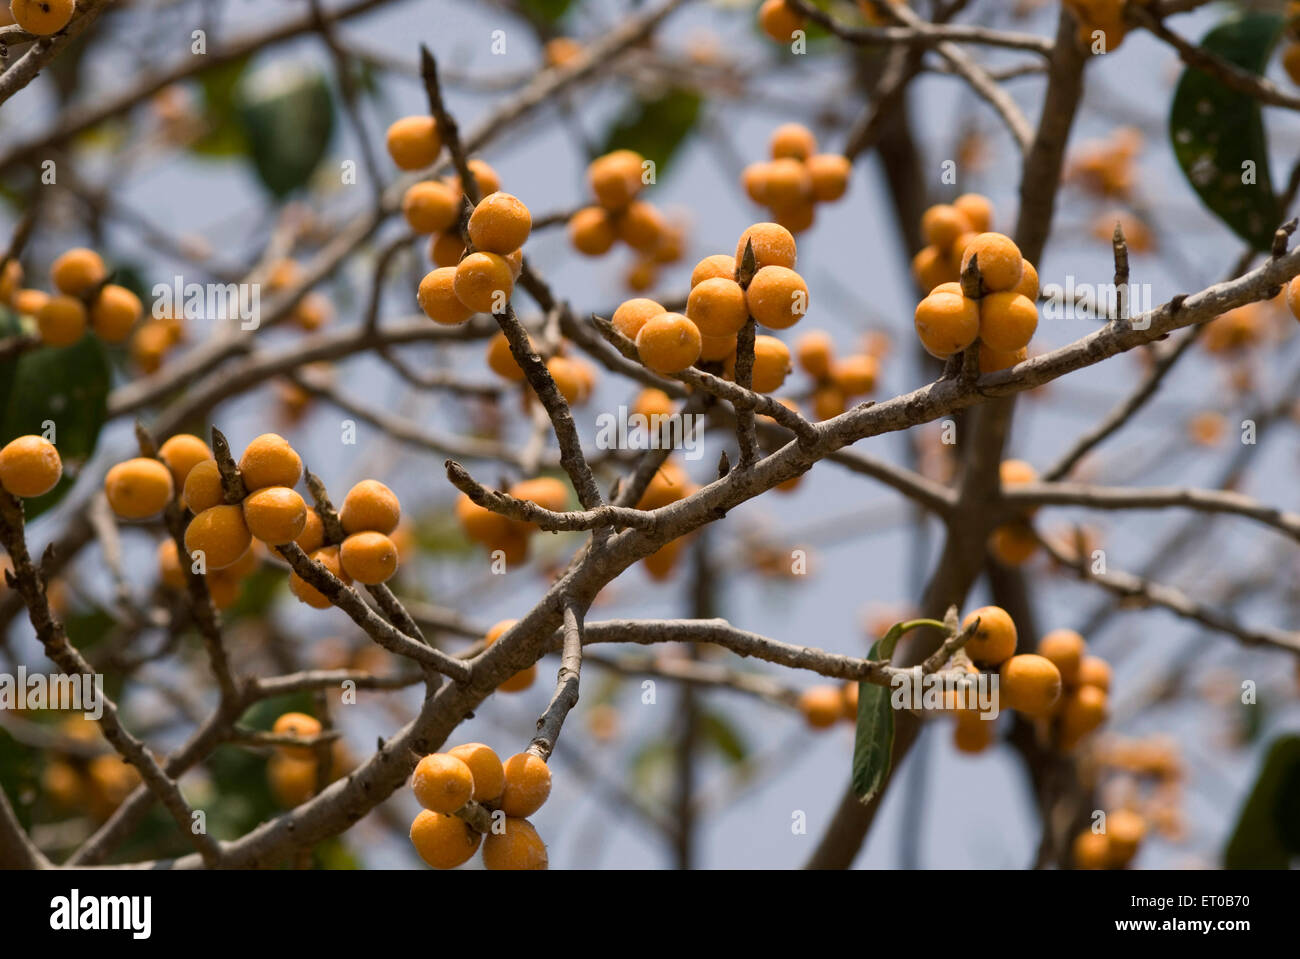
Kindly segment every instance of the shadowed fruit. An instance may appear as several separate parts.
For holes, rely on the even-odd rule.
[[[99,254],[86,248],[75,248],[67,251],[55,259],[51,267],[51,280],[59,292],[74,297],[83,297],[88,294],[107,277],[107,271],[103,261]],[[40,6],[40,0],[32,6]]]
[[[608,212],[599,205],[578,210],[569,220],[568,227],[570,242],[577,251],[588,256],[599,256],[609,252],[617,238],[617,232]]]
[[[417,301],[424,314],[440,325],[454,326],[466,322],[474,313],[459,298],[455,289],[455,281],[457,274],[457,267],[453,265],[439,267],[427,273],[421,280],[417,289]]]
[[[1122,868],[1128,865],[1136,855],[1147,830],[1146,823],[1142,816],[1129,810],[1120,809],[1108,814],[1106,821],[1106,831],[1109,841],[1107,860],[1109,866],[1113,868]]]
[[[768,37],[778,43],[787,44],[791,42],[792,36],[795,31],[804,29],[805,21],[801,14],[782,0],[764,0],[758,11],[759,26]]]
[[[1080,685],[1094,686],[1099,689],[1108,692],[1111,684],[1111,666],[1103,659],[1096,656],[1084,656],[1080,663],[1077,681]]]
[[[95,334],[106,342],[119,343],[125,341],[142,314],[142,305],[138,297],[127,288],[113,284],[106,284],[95,299],[90,311],[90,323]]]
[[[316,718],[301,712],[291,712],[280,715],[273,725],[272,732],[277,735],[292,736],[305,739],[315,738],[322,733],[322,725]],[[277,750],[284,755],[302,759],[315,759],[314,747],[303,745],[301,746],[277,746]]]
[[[497,690],[510,693],[523,691],[531,686],[535,680],[538,667],[534,664],[519,671],[498,685]],[[491,646],[507,632],[518,621],[513,619],[501,620],[493,626],[485,636],[485,648]],[[503,541],[508,539],[514,530],[510,530],[501,537]]]
[[[469,767],[473,780],[473,790],[471,798],[480,802],[487,802],[497,799],[503,791],[505,781],[503,764],[496,753],[483,743],[469,743],[451,749],[447,754],[460,760]]]
[[[422,757],[412,774],[412,789],[417,799],[425,809],[449,815],[464,806],[473,797],[474,781],[470,767],[462,760],[448,754],[437,753]]]
[[[244,521],[242,509],[238,506],[228,505],[218,505],[205,510],[193,518],[185,531],[185,544],[187,552],[192,556],[202,552],[205,571],[221,569],[235,563],[251,545],[251,535]]]
[[[642,172],[643,157],[631,150],[617,150],[593,160],[587,171],[588,183],[599,204],[607,210],[620,211],[627,207],[643,187]]]
[[[846,192],[851,172],[851,164],[847,158],[839,154],[817,154],[808,158],[806,165],[812,180],[812,195],[816,202],[833,202],[839,200]]]
[[[990,293],[979,301],[980,339],[994,350],[1005,352],[1015,352],[1027,346],[1035,331],[1038,323],[1037,308],[1032,300],[1015,292]]]
[[[1077,684],[1080,666],[1086,649],[1085,639],[1075,631],[1067,629],[1058,629],[1049,632],[1040,639],[1037,650],[1039,654],[1052,661],[1060,673],[1064,684],[1069,687]]]
[[[62,347],[71,345],[79,341],[85,333],[87,325],[87,314],[83,303],[73,295],[52,296],[40,307],[36,314],[36,319],[39,337],[45,345],[53,347]]]
[[[535,813],[545,802],[551,792],[551,773],[546,763],[534,754],[526,752],[509,757],[504,764],[504,786],[499,805],[507,816],[522,819]]]
[[[490,547],[511,534],[511,519],[476,504],[463,492],[456,501],[456,516],[463,531],[468,539]]]
[[[1109,838],[1105,833],[1094,833],[1089,830],[1076,836],[1072,845],[1072,856],[1074,868],[1088,870],[1106,869],[1110,861]]]
[[[295,571],[290,574],[289,586],[293,595],[306,604],[317,609],[325,609],[331,605],[328,597],[302,578]],[[321,564],[337,578],[347,583],[348,577],[341,564],[339,557],[339,549],[336,545],[319,549],[309,554],[310,559]]]
[[[524,819],[507,817],[502,833],[489,832],[485,838],[483,849],[483,861],[487,870],[544,870],[548,868],[547,848],[533,826]]]
[[[501,255],[488,252],[475,252],[464,257],[455,269],[453,286],[456,296],[467,309],[477,313],[493,313],[504,312],[513,289],[514,276],[510,265]]]
[[[457,192],[441,181],[421,181],[408,188],[402,200],[402,212],[414,232],[425,234],[441,233],[450,229],[458,220],[460,199]]]
[[[215,459],[206,459],[192,466],[187,475],[183,486],[182,497],[187,508],[196,515],[214,506],[221,505],[224,501],[224,492],[221,481],[220,471]]]
[[[61,458],[55,446],[43,437],[35,435],[24,435],[16,438],[0,449],[0,485],[12,495],[21,498],[33,498],[48,492],[57,484],[62,475],[62,465]]]

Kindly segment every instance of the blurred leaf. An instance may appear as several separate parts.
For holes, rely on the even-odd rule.
[[[19,356],[12,356],[5,360],[0,362],[0,411],[7,411],[9,398],[15,382]],[[16,314],[6,307],[0,304],[0,340],[12,336],[21,335],[24,331],[23,326]]]
[[[675,751],[672,743],[665,739],[656,739],[646,744],[634,755],[631,765],[631,777],[634,794],[650,797],[654,801],[665,801],[669,793],[673,780],[673,763]]]
[[[1251,794],[1243,808],[1236,827],[1224,853],[1224,868],[1288,868],[1292,859],[1300,855],[1300,735],[1291,735],[1278,739],[1270,749]]]
[[[523,14],[533,21],[553,25],[557,24],[573,6],[572,0],[518,0],[518,7]]]
[[[1171,141],[1178,164],[1205,205],[1236,233],[1258,250],[1267,251],[1282,216],[1269,173],[1267,141],[1259,104],[1251,96],[1230,89],[1213,76],[1190,67],[1183,71],[1172,102],[1169,124]],[[1201,47],[1255,74],[1262,73],[1281,31],[1282,19],[1276,15],[1253,14],[1223,22],[1204,37]],[[1255,183],[1243,183],[1243,163],[1255,163]]]
[[[695,127],[700,115],[702,100],[697,94],[686,90],[674,90],[654,99],[633,101],[607,133],[600,153],[606,153],[620,148],[633,150],[655,163],[657,179],[662,178],[670,161]]]
[[[248,58],[241,58],[229,63],[203,71],[197,76],[202,96],[205,133],[190,145],[190,149],[199,154],[216,157],[226,157],[242,155],[248,152],[248,144],[237,114],[237,90],[248,65]]]
[[[276,61],[243,78],[237,89],[238,114],[259,178],[274,196],[283,197],[306,184],[325,154],[333,132],[334,108],[329,86],[323,74],[315,68]]]
[[[862,682],[859,686],[858,710],[852,771],[852,789],[863,804],[870,802],[879,792],[890,770],[894,737],[894,717],[889,687]],[[868,659],[889,659],[903,631],[903,623],[897,623],[869,650]]]
[[[729,761],[737,764],[742,762],[748,757],[748,747],[737,729],[726,716],[715,712],[704,712],[700,717],[700,728],[708,744],[714,747]]]
[[[264,565],[242,580],[237,600],[232,607],[223,612],[223,618],[229,622],[239,618],[259,618],[265,614],[279,593],[280,587],[287,582],[283,570]]]
[[[85,461],[93,452],[106,415],[106,402],[111,383],[111,372],[106,351],[97,336],[86,335],[78,343],[62,348],[41,347],[19,356],[0,430],[0,445],[20,435],[43,433],[45,421],[53,421],[56,430],[54,440],[65,465],[65,476],[53,490],[41,497],[26,501],[25,508],[29,520],[58,502],[73,484],[68,467]]]

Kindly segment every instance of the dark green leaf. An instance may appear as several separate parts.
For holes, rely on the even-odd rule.
[[[673,90],[655,99],[635,101],[629,105],[606,135],[601,151],[603,153],[622,148],[634,150],[655,164],[657,178],[663,176],[669,162],[693,130],[699,118],[702,102],[697,94],[684,90]]]
[[[1224,852],[1224,867],[1229,868],[1287,868],[1294,857],[1300,856],[1300,736],[1290,735],[1278,739],[1270,749],[1251,794],[1242,810],[1235,829]]]
[[[9,398],[16,380],[16,372],[20,356],[14,355],[0,362],[0,411],[7,410]],[[0,340],[13,336],[22,335],[25,331],[17,315],[6,307],[0,305]]]
[[[894,734],[894,716],[890,698],[891,690],[887,687],[863,682],[859,684],[858,711],[852,773],[852,787],[860,802],[869,803],[879,792],[890,771]],[[868,659],[890,659],[903,632],[902,623],[897,623],[870,649]]]
[[[333,132],[334,118],[333,98],[323,73],[305,66],[274,63],[244,78],[238,89],[238,116],[249,146],[258,177],[273,195],[282,197],[305,185],[325,155]]]
[[[518,0],[518,6],[521,12],[532,21],[553,25],[557,24],[562,19],[572,6],[572,0]]]
[[[24,353],[18,360],[0,431],[0,443],[5,443],[19,435],[45,433],[47,420],[55,425],[54,441],[65,466],[65,475],[56,487],[44,496],[26,501],[25,508],[28,519],[33,518],[59,501],[72,485],[70,470],[86,460],[93,452],[106,415],[107,398],[111,383],[111,373],[107,354],[100,340],[91,334],[77,343],[63,348],[41,348]]]
[[[199,154],[216,157],[240,156],[248,151],[248,144],[237,115],[237,92],[248,63],[247,57],[204,71],[197,76],[202,96],[204,133],[190,145],[190,149]]]
[[[1189,66],[1181,77],[1172,102],[1169,124],[1171,141],[1177,161],[1203,203],[1231,229],[1258,250],[1268,250],[1282,214],[1272,187],[1268,162],[1267,142],[1259,104],[1249,95],[1232,90],[1215,77]],[[1211,30],[1202,41],[1202,48],[1256,74],[1262,73],[1280,33],[1283,20],[1275,15],[1254,14],[1228,20]],[[1254,183],[1243,183],[1244,163],[1254,163]]]
[[[700,717],[701,729],[707,743],[717,749],[725,758],[734,763],[742,763],[748,755],[748,748],[738,730],[727,717],[715,712],[705,712]]]

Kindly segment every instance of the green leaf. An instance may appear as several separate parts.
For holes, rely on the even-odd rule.
[[[237,92],[239,121],[249,144],[254,165],[261,181],[276,198],[283,197],[306,184],[326,153],[333,132],[334,120],[333,100],[325,76],[319,70],[299,64],[274,62],[241,80]]]
[[[1236,827],[1224,853],[1224,868],[1288,868],[1293,858],[1300,857],[1300,761],[1300,735],[1290,735],[1278,739],[1270,749],[1251,794],[1243,808]]]
[[[518,8],[530,21],[543,23],[554,26],[563,19],[573,5],[572,0],[518,0]]]
[[[1215,77],[1189,66],[1182,74],[1171,105],[1169,131],[1176,160],[1203,203],[1231,229],[1258,250],[1267,251],[1282,215],[1269,173],[1267,140],[1259,104],[1249,95],[1232,90]],[[1202,41],[1201,47],[1255,74],[1261,74],[1279,37],[1283,21],[1276,15],[1253,14],[1227,20],[1210,31]],[[1242,183],[1245,163],[1254,163],[1254,183]]]
[[[685,90],[673,90],[657,98],[636,100],[629,104],[607,134],[600,152],[605,153],[622,148],[634,150],[655,164],[656,178],[662,177],[670,161],[693,130],[700,116],[702,101],[698,94]]]
[[[11,356],[5,360],[0,362],[0,411],[6,411],[16,378],[16,372],[20,356]],[[0,305],[0,340],[23,334],[25,330],[17,315],[6,307]]]
[[[189,145],[192,152],[211,157],[226,157],[242,155],[248,152],[248,144],[242,127],[237,116],[237,90],[249,63],[246,57],[201,72],[197,77],[202,97],[205,132]]]
[[[747,745],[737,729],[727,717],[715,712],[705,712],[700,717],[700,728],[707,743],[715,748],[731,763],[741,763],[746,759],[749,751]]]
[[[111,383],[111,372],[107,352],[98,337],[89,334],[71,346],[59,348],[42,347],[22,354],[18,359],[0,430],[0,445],[20,435],[45,433],[47,420],[55,425],[54,440],[64,464],[65,472],[58,485],[44,496],[26,501],[25,510],[29,520],[57,503],[74,483],[68,467],[79,465],[91,456],[106,416],[107,398]]]
[[[887,687],[864,682],[859,682],[858,711],[852,772],[852,787],[859,800],[866,805],[879,793],[890,770],[894,737],[894,714],[890,699],[891,690]],[[868,658],[874,660],[891,658],[898,641],[903,634],[905,623],[895,623],[885,636],[871,647]]]

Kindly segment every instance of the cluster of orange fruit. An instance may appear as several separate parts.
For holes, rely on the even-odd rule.
[[[843,720],[853,724],[857,721],[859,687],[856,682],[846,682],[841,685],[820,684],[808,688],[799,695],[797,706],[809,726],[814,729],[826,729]]]
[[[536,830],[528,820],[545,802],[551,792],[551,773],[545,761],[529,752],[516,754],[503,763],[492,749],[481,743],[470,743],[423,757],[414,770],[411,783],[414,795],[423,808],[411,825],[410,838],[422,860],[435,869],[451,869],[466,863],[482,845],[484,867],[490,870],[539,870],[548,868],[547,850]],[[489,811],[492,825],[484,835],[471,824],[466,805],[472,802]]]
[[[829,334],[822,331],[809,331],[795,343],[795,359],[800,368],[813,380],[814,388],[809,402],[816,418],[822,421],[844,413],[852,399],[869,394],[875,390],[879,374],[880,356],[876,353],[864,351],[841,357],[836,356],[833,341]],[[870,349],[880,349],[884,345],[878,339],[868,344]]]
[[[308,745],[277,745],[267,765],[268,784],[275,800],[284,808],[292,808],[305,802],[315,794],[320,783],[320,758],[315,748]],[[275,721],[272,732],[277,735],[293,736],[302,739],[314,739],[322,734],[322,725],[316,718],[301,712],[284,713]],[[346,774],[355,764],[341,740],[334,740],[327,751],[327,765],[325,783],[332,782]]]
[[[1078,183],[1086,190],[1104,197],[1124,199],[1130,196],[1136,179],[1136,159],[1142,148],[1143,138],[1140,130],[1130,126],[1122,126],[1111,132],[1107,139],[1086,144],[1077,151],[1067,166],[1066,179]]]
[[[80,715],[63,720],[57,728],[60,739],[68,742],[72,748],[61,749],[57,744],[48,753],[48,760],[41,774],[41,789],[53,804],[63,809],[83,811],[98,823],[106,820],[141,782],[138,770],[113,750],[104,738],[98,724]]]
[[[808,128],[797,122],[779,126],[770,137],[771,161],[748,165],[743,171],[742,182],[747,194],[754,202],[769,208],[773,220],[796,234],[812,227],[816,204],[837,201],[846,193],[852,166],[847,158],[838,154],[818,153],[816,138]]]
[[[73,248],[56,257],[51,266],[51,281],[57,293],[52,295],[36,288],[22,288],[23,270],[18,260],[9,260],[0,276],[0,301],[20,314],[34,318],[37,335],[43,344],[54,347],[68,346],[80,341],[88,327],[103,341],[119,344],[127,338],[144,312],[139,297],[126,287],[106,282],[108,273],[102,257],[88,248]]]
[[[1078,869],[1119,869],[1128,866],[1136,856],[1147,833],[1147,821],[1137,812],[1127,809],[1116,809],[1105,814],[1104,828],[1099,831],[1087,830],[1077,835],[1072,846],[1073,866]]]
[[[483,197],[475,207],[468,220],[467,231],[474,252],[465,252],[455,266],[439,266],[425,275],[418,286],[417,299],[424,313],[440,325],[457,325],[463,323],[476,313],[503,313],[513,291],[513,285],[522,268],[523,261],[522,246],[531,231],[531,214],[526,205],[516,197],[498,190]]]
[[[328,298],[322,293],[310,290],[301,297],[290,312],[289,320],[303,330],[309,332],[319,329],[333,318],[333,308]],[[278,292],[298,284],[301,280],[303,271],[301,264],[294,259],[286,258],[276,262],[269,272],[267,279],[267,289],[272,292]]]
[[[501,552],[508,566],[521,563],[527,559],[531,537],[540,529],[535,523],[519,521],[478,505],[466,493],[461,493],[456,502],[455,511],[458,522],[466,538],[485,547],[489,553]],[[517,499],[528,501],[553,512],[563,512],[569,508],[569,485],[555,477],[540,476],[519,481],[508,488],[507,493]]]
[[[595,388],[597,377],[595,367],[579,356],[572,356],[567,353],[567,342],[562,340],[544,362],[558,390],[569,405],[583,405],[589,400]],[[486,362],[490,370],[508,383],[526,385],[523,395],[526,404],[531,404],[534,394],[526,383],[525,373],[515,359],[511,351],[509,341],[503,331],[490,338],[486,352]],[[529,340],[530,348],[536,351],[537,345],[530,335]]]
[[[794,268],[797,247],[790,231],[776,223],[759,223],[748,228],[740,237],[735,255],[717,254],[702,259],[694,268],[685,314],[670,312],[654,300],[641,298],[625,301],[615,312],[611,321],[620,334],[635,342],[642,363],[654,371],[667,374],[679,372],[699,362],[722,362],[724,375],[733,379],[737,335],[751,317],[760,325],[772,329],[787,329],[807,313],[809,288]],[[755,337],[755,358],[752,379],[753,390],[766,393],[781,387],[791,367],[789,348],[776,337],[761,335]],[[739,282],[739,267],[747,247],[752,248],[755,272],[745,287]]]

